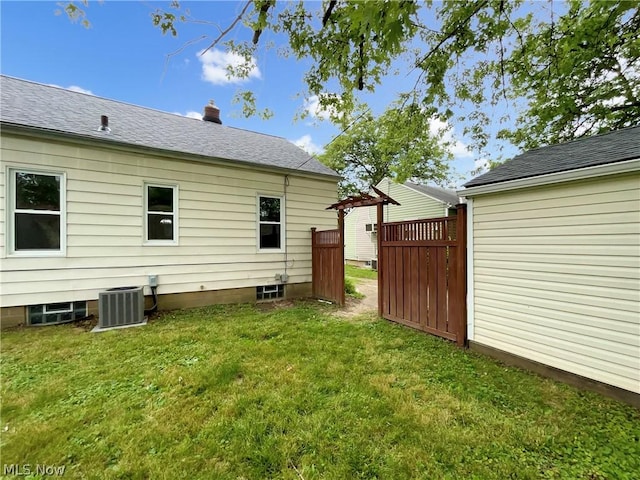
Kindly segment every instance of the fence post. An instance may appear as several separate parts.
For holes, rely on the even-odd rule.
[[[338,292],[338,296],[341,306],[345,305],[345,267],[344,263],[345,259],[345,255],[344,251],[345,247],[344,220],[344,210],[340,209],[338,212],[338,217],[339,253],[340,251],[339,260],[339,269],[340,281],[336,283],[338,283],[340,288],[340,292]]]
[[[467,256],[466,252],[467,244],[467,208],[466,204],[457,204],[456,234],[458,247],[456,248],[457,254],[457,274],[459,285],[460,298],[455,300],[460,302],[459,313],[459,319],[457,341],[457,345],[465,347],[467,338],[467,304],[466,300],[467,292],[467,278],[466,280],[467,270],[466,262]]]
[[[316,266],[317,261],[316,242],[316,227],[311,227],[312,253],[312,296],[315,298],[317,295],[317,264]]]
[[[378,315],[383,317],[383,275],[385,266],[383,264],[382,246],[383,226],[383,203],[377,203],[377,266],[378,288]]]

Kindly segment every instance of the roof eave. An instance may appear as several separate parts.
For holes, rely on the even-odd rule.
[[[443,200],[433,196],[429,194],[412,187],[411,185],[408,185],[405,183],[401,185],[415,192],[423,195],[429,198],[449,207],[455,206],[455,205],[459,203],[459,199],[455,204],[448,201]]]
[[[568,181],[585,179],[608,175],[626,173],[640,171],[640,158],[627,159],[627,160],[565,171],[512,180],[481,185],[466,188],[458,190],[457,194],[464,197],[471,197],[479,195],[544,185],[559,183]]]
[[[118,141],[108,138],[104,139],[55,130],[50,130],[26,125],[0,121],[1,130],[13,133],[57,139],[90,146],[97,144],[106,148],[114,148],[119,150],[136,151],[147,153],[151,152],[157,155],[175,159],[177,154],[181,159],[203,162],[214,162],[230,166],[288,173],[294,173],[307,176],[322,177],[339,181],[342,177],[337,174],[330,174],[261,164],[239,159],[228,159],[158,148]]]

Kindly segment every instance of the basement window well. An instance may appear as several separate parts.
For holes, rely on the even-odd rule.
[[[29,325],[48,325],[62,323],[80,319],[87,316],[87,301],[77,301],[75,302],[68,302],[38,305],[33,305],[28,307],[28,321]]]
[[[260,286],[256,287],[257,297],[256,295],[257,300],[268,300],[280,298],[284,298],[284,285],[278,285]]]

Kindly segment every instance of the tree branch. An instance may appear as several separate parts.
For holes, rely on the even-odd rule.
[[[503,37],[501,34],[499,38],[500,50],[500,61],[499,59],[502,84],[502,94],[504,98],[506,103],[509,103],[506,95],[506,87],[505,89],[506,82],[505,80],[504,55],[505,50],[503,42]],[[504,8],[504,0],[501,0],[499,8],[500,16],[505,15]]]
[[[618,58],[614,58],[615,62],[616,62],[616,66],[614,70],[618,75],[624,89],[626,93],[628,100],[637,103],[638,101],[633,92],[633,90],[628,80],[624,74],[622,70],[622,66]]]
[[[323,28],[327,23],[331,15],[331,14],[337,3],[337,0],[331,0],[323,16],[322,22]]]
[[[252,0],[248,0],[240,14],[237,17],[229,26],[228,28],[221,32],[221,34],[207,47],[202,51],[200,55],[202,55],[208,51],[216,46],[237,24],[244,16],[248,8],[253,2]]]
[[[457,33],[459,29],[468,23],[473,16],[474,16],[483,8],[488,4],[488,0],[481,0],[476,6],[470,14],[464,19],[460,22],[438,42],[438,44],[434,47],[425,55],[417,62],[414,68],[418,68],[439,49],[443,45]]]
[[[365,40],[364,35],[360,35],[359,52],[359,61],[360,59],[359,65],[358,86],[358,90],[362,91],[364,88],[364,42]]]
[[[640,101],[634,101],[634,102],[626,104],[607,107],[612,111],[618,111],[625,110],[631,108],[635,108],[640,107]]]
[[[266,0],[262,5],[260,9],[259,16],[258,15],[259,22],[262,18],[266,18],[266,15],[269,9],[272,5],[272,0]],[[254,31],[254,33],[252,41],[253,45],[257,45],[263,30],[259,28]]]

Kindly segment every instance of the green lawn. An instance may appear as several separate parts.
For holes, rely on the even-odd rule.
[[[357,278],[370,279],[377,279],[377,271],[366,268],[361,268],[351,265],[345,265],[345,275],[357,279]]]
[[[332,316],[333,307],[313,302],[302,302],[289,306],[224,306],[166,314],[144,327],[94,334],[70,325],[2,332],[2,377],[1,446],[3,464],[66,465],[66,478],[238,479],[339,479],[362,478],[399,479],[505,479],[509,478],[636,479],[640,470],[640,411],[611,400],[502,365],[441,340],[376,318],[343,319]]]

